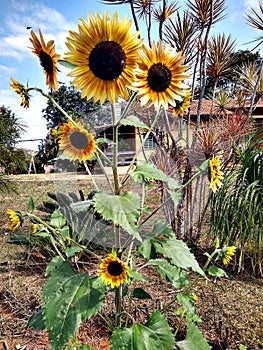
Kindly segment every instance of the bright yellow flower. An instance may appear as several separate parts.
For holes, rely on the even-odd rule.
[[[39,33],[40,41],[35,33],[31,30],[31,36],[30,40],[33,46],[32,51],[35,55],[39,57],[40,63],[44,70],[46,77],[46,84],[55,91],[59,90],[58,89],[57,68],[57,62],[61,56],[55,52],[55,45],[53,40],[48,41],[46,45],[42,34],[39,29]]]
[[[189,90],[186,90],[183,96],[182,97],[182,101],[178,101],[176,102],[176,106],[172,109],[172,113],[176,116],[182,116],[187,113],[189,108],[190,108],[191,104],[191,100],[192,96]]]
[[[9,228],[13,231],[14,231],[19,228],[22,224],[23,223],[23,219],[21,213],[18,211],[13,210],[9,209],[6,212],[8,218]]]
[[[37,224],[32,224],[32,233],[34,234],[38,232],[39,225]]]
[[[129,273],[129,267],[122,261],[119,258],[115,257],[112,253],[102,260],[98,272],[101,276],[105,283],[111,285],[112,288],[117,287],[118,287],[122,284],[127,281]]]
[[[96,145],[94,137],[91,133],[88,133],[86,129],[85,130],[80,122],[75,125],[70,121],[61,125],[58,133],[59,137],[59,144],[60,150],[62,150],[64,154],[70,158],[75,159],[79,159],[79,161],[83,161],[91,158],[93,155],[96,148]]]
[[[21,99],[22,99],[21,106],[25,107],[23,108],[28,108],[29,106],[30,95],[29,94],[27,90],[24,85],[20,83],[16,80],[14,78],[10,78],[12,82],[10,85],[15,92],[19,95],[20,95]]]
[[[223,183],[221,181],[223,178],[223,173],[221,170],[220,164],[220,160],[221,156],[217,156],[215,157],[213,156],[209,163],[210,177],[210,187],[214,193],[221,187],[222,187]]]
[[[222,259],[223,264],[225,265],[229,264],[230,261],[235,254],[236,250],[236,247],[234,246],[228,246],[223,248],[222,248],[219,254],[221,259]]]
[[[117,11],[110,20],[107,10],[102,18],[98,12],[95,18],[90,14],[88,14],[88,23],[84,19],[80,19],[79,32],[69,31],[70,36],[66,44],[70,51],[66,53],[65,60],[76,66],[68,75],[75,77],[71,83],[83,92],[80,97],[89,99],[94,98],[94,102],[100,101],[102,105],[107,97],[112,105],[117,102],[119,95],[128,100],[127,87],[131,86],[134,76],[134,69],[138,60],[138,50],[142,42],[138,37],[138,31],[131,35],[130,30],[133,21],[127,21],[127,15],[119,22]]]
[[[141,99],[141,104],[149,108],[153,103],[156,109],[162,106],[167,110],[169,104],[175,108],[177,101],[182,101],[182,96],[185,90],[188,86],[182,82],[190,75],[186,71],[189,67],[183,64],[184,56],[177,52],[168,45],[165,48],[161,40],[157,46],[155,42],[152,43],[152,48],[150,48],[146,45],[142,45],[142,50],[139,51],[140,59],[138,62],[138,68],[136,71],[136,79],[132,86],[137,92],[137,97]]]

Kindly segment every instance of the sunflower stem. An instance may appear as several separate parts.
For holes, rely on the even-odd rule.
[[[133,93],[129,99],[127,104],[122,114],[121,115],[120,119],[116,122],[117,126],[119,125],[121,120],[125,118],[131,106],[131,105],[136,97],[137,93],[138,92],[133,92]]]
[[[113,159],[112,163],[113,175],[114,181],[115,195],[119,195],[120,193],[120,189],[118,175],[118,171],[117,167],[118,163],[118,128],[116,115],[116,111],[114,106],[112,103],[111,107],[112,113],[113,134]]]
[[[121,315],[122,297],[122,286],[121,286],[117,288],[116,287],[115,298],[116,305],[116,309],[115,328],[120,327],[121,323]]]
[[[31,87],[33,88],[28,88],[27,91],[33,90],[37,91],[43,95],[44,97],[48,98],[59,111],[68,119],[76,126],[77,125],[76,123],[68,113],[57,103],[51,95],[45,92],[41,89],[36,87]]]
[[[113,190],[112,184],[106,171],[104,166],[103,165],[102,161],[98,153],[97,154],[97,160],[104,174],[108,184],[112,192],[113,194],[114,192],[114,188]]]
[[[162,108],[161,106],[156,114],[154,119],[143,140],[142,139],[141,144],[133,158],[125,174],[122,178],[121,183],[123,185],[129,177],[129,173],[133,166],[137,158],[149,136],[153,130],[159,118],[160,114],[162,110]]]
[[[85,169],[87,172],[92,182],[94,187],[95,187],[96,191],[99,191],[99,189],[98,185],[97,185],[95,180],[93,176],[90,171],[89,167],[86,160],[82,163],[84,163]]]

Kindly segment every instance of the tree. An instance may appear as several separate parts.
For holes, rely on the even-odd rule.
[[[99,103],[94,103],[93,100],[88,101],[81,98],[81,93],[75,90],[73,86],[69,86],[61,85],[57,91],[52,93],[52,96],[54,99],[60,106],[63,109],[75,119],[85,119],[88,114],[95,111],[95,110],[99,109],[100,105]],[[43,116],[47,121],[47,129],[57,128],[61,124],[66,121],[65,117],[49,99],[46,108],[42,110]]]
[[[25,130],[25,125],[23,125],[15,115],[8,107],[2,106],[0,109],[0,164],[2,171],[10,173],[16,171],[25,171],[27,167],[26,162],[26,157],[24,151],[20,150],[15,147],[22,134]]]

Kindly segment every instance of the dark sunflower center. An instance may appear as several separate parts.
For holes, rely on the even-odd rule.
[[[118,262],[116,261],[112,261],[114,262],[110,262],[107,269],[108,273],[113,276],[117,276],[121,275],[121,274],[123,271],[122,265]]]
[[[106,41],[98,44],[91,52],[89,59],[89,65],[91,69],[95,76],[103,80],[113,80],[120,76],[124,68],[125,68],[126,60],[125,54],[123,50],[120,45],[112,41]]]
[[[77,132],[73,132],[70,136],[70,141],[73,147],[77,148],[78,149],[82,149],[84,150],[88,144],[89,141],[87,135],[79,131],[75,131]]]
[[[166,66],[161,63],[157,63],[152,65],[148,72],[148,81],[149,87],[153,90],[157,92],[161,92],[166,90],[169,86],[171,82],[171,78],[172,78],[171,72]]]
[[[39,55],[40,63],[41,65],[48,74],[53,74],[53,61],[50,55],[48,54],[42,50],[41,50]]]

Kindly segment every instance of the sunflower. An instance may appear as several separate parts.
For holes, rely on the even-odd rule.
[[[19,228],[22,224],[23,222],[23,218],[20,212],[14,210],[8,209],[6,212],[8,218],[9,228],[13,231],[14,231]]]
[[[29,106],[30,95],[29,94],[27,90],[24,85],[20,83],[16,80],[14,78],[10,78],[12,82],[10,85],[15,92],[19,95],[20,95],[21,99],[22,99],[21,106],[25,107],[23,108],[28,108]]]
[[[129,273],[129,267],[122,261],[119,258],[115,257],[112,253],[105,258],[102,261],[99,268],[98,272],[99,273],[106,284],[110,284],[112,288],[117,287],[118,287],[122,284],[127,281]]]
[[[217,156],[215,157],[213,156],[209,163],[210,175],[210,187],[214,193],[218,190],[218,188],[222,187],[223,183],[220,180],[224,179],[223,178],[223,172],[221,171],[220,162],[220,157],[222,156]]]
[[[62,150],[67,157],[74,159],[79,159],[79,161],[86,160],[91,158],[96,148],[95,140],[92,134],[87,132],[87,130],[83,128],[82,124],[79,122],[75,125],[70,121],[61,125],[58,133],[60,150]]]
[[[176,107],[173,108],[172,111],[173,114],[178,117],[181,116],[182,116],[187,113],[189,108],[190,108],[192,95],[191,94],[189,90],[186,90],[183,96],[182,97],[182,101],[177,101],[176,103]]]
[[[71,83],[83,91],[80,97],[89,99],[94,98],[94,102],[100,101],[102,105],[107,97],[112,104],[117,101],[119,96],[128,99],[127,87],[131,86],[131,83],[134,77],[134,70],[138,57],[138,50],[141,44],[141,39],[138,39],[138,31],[131,35],[130,30],[133,21],[128,21],[126,16],[119,23],[117,11],[110,20],[107,10],[102,18],[97,12],[95,18],[88,13],[88,23],[84,19],[80,19],[79,32],[68,31],[70,35],[66,44],[70,52],[66,53],[65,60],[76,66],[68,75],[75,77]]]
[[[166,109],[168,109],[168,104],[175,107],[176,105],[176,101],[182,101],[182,96],[184,92],[184,89],[188,87],[182,81],[190,75],[186,71],[189,67],[183,64],[184,60],[184,56],[177,52],[168,45],[164,48],[162,41],[161,40],[157,46],[154,41],[151,49],[146,45],[142,45],[142,48],[139,52],[140,59],[138,62],[138,66],[135,73],[136,79],[133,84],[133,88],[138,92],[136,97],[141,98],[142,105],[146,105],[148,107],[154,104],[156,109],[162,106]]]
[[[55,45],[53,40],[48,41],[46,45],[42,34],[40,30],[39,31],[40,41],[36,34],[31,30],[31,36],[30,40],[33,46],[32,51],[35,55],[39,57],[40,63],[43,68],[44,68],[44,72],[46,76],[46,84],[55,91],[59,90],[58,89],[57,68],[57,62],[61,55],[55,53]]]
[[[235,254],[236,250],[236,247],[234,246],[228,246],[221,249],[219,254],[219,258],[221,258],[224,265],[230,264],[229,263],[230,261]]]
[[[31,230],[32,228],[32,233],[35,234],[37,233],[39,229],[39,225],[37,224],[32,224]]]

